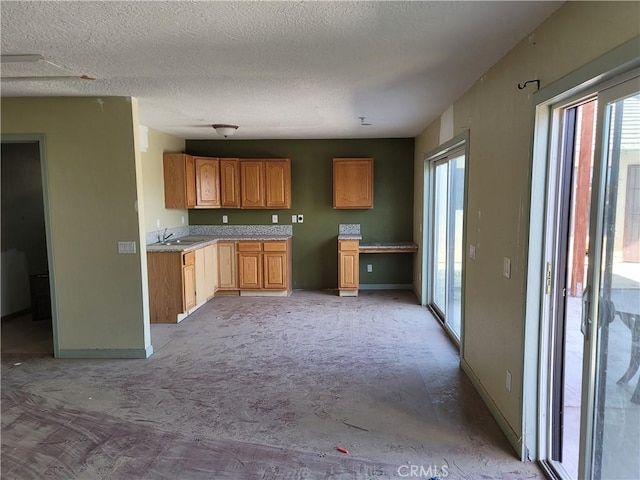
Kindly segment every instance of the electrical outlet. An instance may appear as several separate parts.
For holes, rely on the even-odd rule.
[[[228,217],[227,215],[223,215],[222,218],[222,222],[223,224],[227,224],[228,222]]]
[[[277,214],[273,214],[272,217],[272,222],[273,224],[277,224],[278,222],[278,216]]]
[[[367,271],[368,273],[372,273],[373,270],[372,265],[373,264],[367,264]]]
[[[181,216],[181,221],[183,226],[185,223],[185,217],[183,216]]]
[[[507,391],[511,391],[512,381],[512,375],[510,371],[508,370],[506,370],[506,381],[505,386],[507,390]]]
[[[304,215],[302,214],[298,214],[297,219],[297,223],[303,223],[304,221]]]
[[[511,278],[511,261],[509,257],[504,257],[503,260],[503,276],[507,278]]]
[[[159,230],[161,225],[160,219],[157,219],[156,222],[156,226]]]
[[[469,250],[469,258],[473,260],[477,259],[476,258],[476,249],[475,245],[471,244],[470,243]]]
[[[291,219],[292,223],[297,223],[297,215],[293,214]]]

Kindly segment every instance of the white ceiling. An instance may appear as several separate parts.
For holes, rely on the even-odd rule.
[[[240,126],[233,139],[414,137],[468,89],[485,71],[563,3],[554,1],[473,2],[351,2],[123,1],[61,2],[1,1],[1,54],[40,54],[66,71],[43,62],[36,65],[2,64],[2,76],[84,74],[98,78],[94,81],[2,81],[2,96],[131,96],[139,98],[140,124],[187,139],[220,138],[209,125],[213,123],[232,123]],[[362,115],[371,126],[360,126]]]

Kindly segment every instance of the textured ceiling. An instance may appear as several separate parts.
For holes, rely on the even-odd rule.
[[[531,1],[501,2],[200,2],[182,1],[68,2],[2,1],[1,5],[1,54],[41,54],[56,66],[43,62],[37,65],[2,64],[2,76],[86,74],[97,80],[33,81],[1,81],[2,96],[131,96],[139,98],[140,124],[185,138],[221,138],[208,126],[213,123],[232,123],[240,126],[233,139],[414,137],[470,87],[495,62],[560,6],[562,2]],[[362,115],[371,126],[361,126]]]

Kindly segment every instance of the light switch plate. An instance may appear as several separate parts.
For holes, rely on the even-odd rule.
[[[504,257],[503,260],[503,276],[507,278],[511,278],[511,261],[509,257]]]
[[[136,252],[136,245],[135,241],[119,241],[118,244],[118,253],[121,254],[135,254]]]

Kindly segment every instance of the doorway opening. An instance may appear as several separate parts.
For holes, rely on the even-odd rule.
[[[54,342],[46,223],[45,214],[45,195],[43,185],[43,168],[39,141],[6,141],[2,140],[1,147],[0,167],[1,191],[1,230],[2,280],[1,303],[2,317],[1,324],[2,354],[54,354]]]

